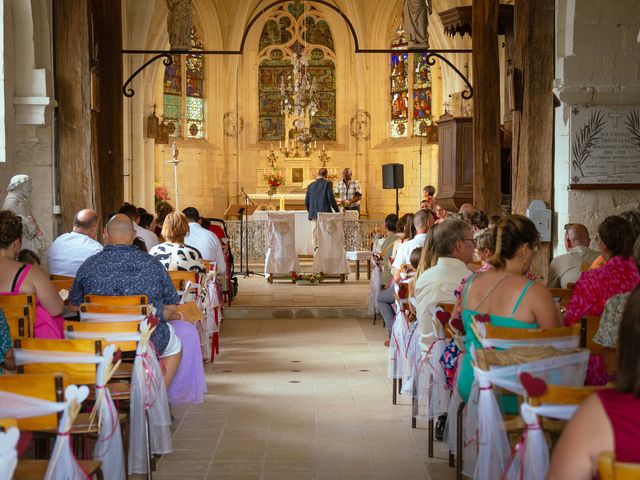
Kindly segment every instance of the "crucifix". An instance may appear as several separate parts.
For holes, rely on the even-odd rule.
[[[269,152],[268,156],[267,154],[267,159],[271,167],[271,168],[275,168],[275,166],[277,162],[278,159],[274,151],[272,145]]]
[[[619,119],[623,116],[621,113],[616,111],[608,114],[608,117],[613,119],[613,124],[614,128],[618,128],[619,123]]]

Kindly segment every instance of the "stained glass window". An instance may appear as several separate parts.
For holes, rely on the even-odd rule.
[[[336,85],[334,41],[329,24],[318,9],[314,6],[297,0],[276,7],[271,13],[262,30],[259,43],[260,50],[258,76],[259,116],[259,141],[280,141],[285,137],[280,88],[282,80],[286,80],[294,74],[291,59],[295,51],[304,49],[309,62],[308,72],[311,79],[315,79],[317,90],[318,112],[313,116],[310,130],[316,140],[336,140]]]
[[[203,49],[194,26],[192,30],[192,50],[189,54],[174,55],[172,64],[165,67],[163,105],[163,115],[170,127],[170,135],[174,137],[205,138],[205,123],[206,105],[204,85],[204,55],[196,52]]]
[[[399,26],[395,39],[391,42],[391,48],[399,51],[391,54],[390,61],[390,137],[399,138],[407,137],[411,131],[414,136],[425,136],[432,140],[434,128],[432,118],[431,75],[426,53],[412,53],[404,52],[408,45],[403,26]]]

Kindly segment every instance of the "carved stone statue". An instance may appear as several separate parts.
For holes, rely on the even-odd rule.
[[[410,48],[427,48],[429,43],[428,32],[429,17],[432,13],[432,0],[404,0],[403,15],[404,21],[404,25],[407,35]]]
[[[172,50],[191,50],[191,37],[193,9],[193,0],[165,0],[168,8],[167,26],[170,44]]]
[[[31,250],[37,253],[47,248],[47,242],[46,238],[33,217],[29,198],[32,192],[32,184],[29,175],[14,175],[7,188],[7,195],[5,198],[2,209],[11,211],[22,219],[22,248]]]

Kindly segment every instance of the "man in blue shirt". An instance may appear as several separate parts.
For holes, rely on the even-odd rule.
[[[168,273],[158,260],[132,245],[136,235],[130,218],[123,214],[117,214],[108,221],[106,232],[106,244],[103,251],[88,258],[79,268],[69,295],[69,302],[72,306],[79,307],[85,295],[125,296],[130,295],[147,295],[150,304],[154,306],[160,322],[152,335],[151,340],[166,367],[165,384],[168,387],[181,358],[181,344],[172,327],[167,321],[172,319],[180,299]]]

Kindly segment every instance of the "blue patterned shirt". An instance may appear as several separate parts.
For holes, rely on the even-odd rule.
[[[180,299],[168,273],[157,259],[131,245],[106,245],[103,251],[88,258],[79,268],[69,295],[70,304],[78,306],[83,302],[84,295],[90,294],[97,295],[122,296],[133,295],[147,295],[150,303],[155,307],[161,322],[152,335],[151,339],[160,356],[168,345],[170,333],[163,316],[164,305],[176,305]]]

